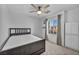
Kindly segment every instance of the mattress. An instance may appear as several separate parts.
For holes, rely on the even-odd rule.
[[[16,47],[28,44],[38,41],[42,40],[44,39],[42,39],[30,34],[26,35],[23,35],[11,36],[1,51],[8,50],[9,49],[16,48]]]

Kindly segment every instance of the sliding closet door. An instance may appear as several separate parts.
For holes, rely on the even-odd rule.
[[[79,24],[77,23],[66,23],[65,30],[66,28],[65,35],[65,46],[76,50],[79,50]]]

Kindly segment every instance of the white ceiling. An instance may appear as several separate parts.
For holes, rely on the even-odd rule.
[[[8,7],[8,9],[11,13],[20,14],[26,14],[31,16],[40,17],[44,17],[52,14],[62,10],[70,10],[76,8],[78,8],[79,6],[78,4],[50,4],[50,7],[48,7],[48,10],[52,11],[51,12],[47,14],[43,14],[39,16],[35,13],[30,13],[28,12],[35,9],[29,4],[10,4],[6,6]]]

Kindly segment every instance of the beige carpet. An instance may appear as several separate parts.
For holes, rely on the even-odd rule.
[[[52,43],[48,41],[46,41],[46,51],[40,55],[79,55],[79,52],[75,51],[71,49],[65,48]]]

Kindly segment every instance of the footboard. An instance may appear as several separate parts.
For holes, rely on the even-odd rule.
[[[42,40],[35,42],[25,45],[21,46],[11,49],[4,51],[0,52],[0,55],[38,55],[44,52],[45,50],[45,40]]]

